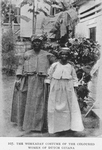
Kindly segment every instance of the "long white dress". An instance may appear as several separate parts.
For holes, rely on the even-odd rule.
[[[48,129],[49,133],[52,133],[59,132],[71,129],[71,130],[76,131],[82,131],[84,128],[83,124],[80,110],[76,95],[73,87],[78,85],[78,82],[76,74],[74,68],[71,64],[62,65],[60,62],[55,62],[57,63],[52,64],[48,72],[50,81],[50,90],[48,102]]]

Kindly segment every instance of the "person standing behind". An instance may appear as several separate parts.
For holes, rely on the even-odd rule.
[[[34,35],[31,39],[32,45],[32,49],[26,52],[25,51],[24,57],[20,63],[19,65],[16,73],[17,79],[15,84],[18,91],[18,96],[17,98],[13,97],[12,108],[11,117],[11,121],[17,123],[17,126],[18,124],[20,130],[31,131],[41,131],[43,130],[44,120],[44,113],[46,105],[45,102],[44,80],[45,80],[47,73],[47,71],[51,63],[53,63],[54,60],[55,62],[55,57],[51,54],[41,49],[42,41],[39,37]]]
[[[69,61],[68,63],[68,58],[70,57],[70,53],[68,48],[61,48],[61,50],[59,54],[60,58],[59,62],[56,62],[52,64],[48,72],[48,78],[50,82],[50,89],[48,103],[48,132],[51,134],[69,130],[78,131],[83,131],[84,129],[80,110],[75,91],[75,89],[78,85],[78,81],[75,70],[73,66]]]

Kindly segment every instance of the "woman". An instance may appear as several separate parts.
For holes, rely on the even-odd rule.
[[[49,133],[53,134],[54,133],[69,130],[77,131],[81,131],[84,129],[82,121],[81,114],[77,99],[75,92],[75,88],[78,86],[78,82],[75,70],[73,66],[68,60],[69,56],[70,57],[69,53],[70,53],[68,48],[62,48],[59,55],[60,55],[60,59],[59,62],[53,63],[50,68],[48,72],[49,77],[50,81],[50,90],[48,102],[48,129]]]
[[[48,68],[53,61],[55,61],[55,57],[51,54],[41,49],[42,41],[42,40],[38,38],[40,37],[34,36],[34,39],[32,36],[32,49],[28,51],[25,53],[23,58],[18,67],[18,69],[16,74],[17,78],[16,83],[16,90],[18,90],[18,95],[16,98],[14,95],[13,99],[11,116],[11,120],[12,122],[16,122],[19,127],[21,130],[30,131],[41,131],[43,130],[44,122],[44,111],[46,106],[44,105],[46,104],[45,100],[45,96],[44,81],[46,77]]]

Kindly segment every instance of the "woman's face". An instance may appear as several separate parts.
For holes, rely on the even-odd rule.
[[[68,53],[66,52],[62,52],[60,56],[61,60],[63,61],[67,61],[68,57]]]
[[[32,42],[32,47],[33,45],[34,50],[40,50],[41,46],[41,41],[40,40],[36,40]]]

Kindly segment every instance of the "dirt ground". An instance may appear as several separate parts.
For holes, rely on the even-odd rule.
[[[9,77],[3,76],[3,84],[2,82],[3,88],[3,125],[2,132],[0,132],[0,136],[3,137],[54,137],[58,136],[56,134],[50,135],[47,133],[39,133],[33,132],[27,133],[23,131],[23,132],[18,130],[17,126],[15,126],[15,125],[11,123],[10,118],[11,114],[12,100],[14,86],[14,82],[15,78],[13,75],[13,77]],[[83,119],[85,130],[82,132],[75,134],[74,134],[70,132],[68,132],[62,135],[59,136],[64,137],[76,137],[74,136],[81,137],[101,137],[102,133],[102,124],[99,118],[92,112],[86,117],[85,118],[83,114]]]

